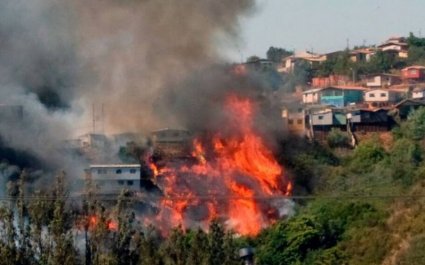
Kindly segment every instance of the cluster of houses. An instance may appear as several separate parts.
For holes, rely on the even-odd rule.
[[[292,134],[318,140],[326,140],[327,133],[333,128],[338,128],[350,134],[355,143],[356,133],[378,132],[390,130],[398,119],[405,119],[410,111],[421,106],[425,106],[425,66],[413,65],[407,67],[396,73],[385,73],[373,75],[367,75],[357,78],[339,75],[333,75],[313,78],[308,88],[290,95],[282,95],[282,111],[283,125],[285,133]],[[350,59],[355,62],[362,61],[367,61],[379,50],[401,58],[406,58],[408,54],[408,46],[404,38],[391,38],[378,47],[357,49],[350,52]],[[337,53],[321,55],[309,53],[293,55],[283,59],[281,65],[276,69],[280,72],[289,72],[293,70],[296,60],[305,60],[313,65],[324,62]]]
[[[386,131],[390,130],[397,120],[406,119],[411,110],[425,105],[425,83],[424,75],[425,67],[408,67],[421,73],[413,78],[416,82],[409,82],[411,78],[405,76],[400,79],[396,76],[378,75],[373,78],[374,82],[366,82],[364,86],[349,85],[345,86],[338,86],[334,85],[312,88],[302,92],[296,93],[287,99],[283,99],[282,115],[285,132],[314,139],[321,140],[325,139],[328,132],[333,128],[338,128],[351,134],[360,133]],[[402,82],[388,81],[390,79]]]

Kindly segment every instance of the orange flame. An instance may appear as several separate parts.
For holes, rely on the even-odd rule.
[[[158,178],[158,184],[162,187],[165,197],[161,202],[160,212],[156,220],[161,224],[165,223],[172,226],[180,225],[184,228],[193,221],[186,223],[190,216],[198,216],[199,222],[204,223],[218,217],[225,218],[229,228],[240,234],[249,235],[255,235],[264,227],[274,222],[276,218],[269,215],[272,205],[266,201],[280,195],[283,198],[291,194],[292,184],[283,178],[283,170],[270,151],[263,142],[260,136],[255,133],[253,124],[254,106],[250,100],[231,96],[226,103],[225,107],[229,114],[228,125],[236,129],[230,135],[217,133],[208,140],[203,142],[199,139],[194,140],[192,156],[196,159],[197,163],[192,165],[169,165],[160,169],[150,166],[154,173]],[[206,150],[210,150],[207,157]]]

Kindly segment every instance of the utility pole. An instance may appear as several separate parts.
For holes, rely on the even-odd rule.
[[[92,103],[92,131],[93,129],[92,133],[95,134],[96,130],[96,124],[95,126],[96,121],[95,118],[96,120],[95,115],[95,105],[96,104]]]

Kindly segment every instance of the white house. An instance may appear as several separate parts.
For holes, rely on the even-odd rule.
[[[303,103],[306,104],[319,104],[320,102],[320,91],[324,89],[320,88],[315,88],[317,89],[312,89],[304,91],[303,94]]]
[[[276,71],[280,72],[284,72],[288,73],[293,72],[296,62],[300,61],[304,61],[309,63],[310,65],[315,66],[325,61],[326,61],[326,56],[306,51],[307,52],[302,52],[283,58],[281,64]]]
[[[412,98],[417,99],[421,99],[425,98],[425,87],[417,87],[413,89],[412,94]]]
[[[364,95],[364,101],[369,104],[373,107],[385,107],[399,102],[403,98],[404,92],[402,91],[387,89],[371,89],[373,90],[366,91]]]
[[[99,165],[92,165],[86,170],[87,176],[92,182],[96,189],[99,194],[108,194],[115,195],[119,194],[123,190],[136,191],[140,191],[141,179],[141,166],[138,164],[103,164]]]

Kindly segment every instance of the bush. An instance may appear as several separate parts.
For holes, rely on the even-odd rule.
[[[327,141],[328,145],[332,148],[339,147],[346,147],[349,145],[350,139],[347,133],[342,132],[339,128],[332,128],[330,132],[327,137]]]

